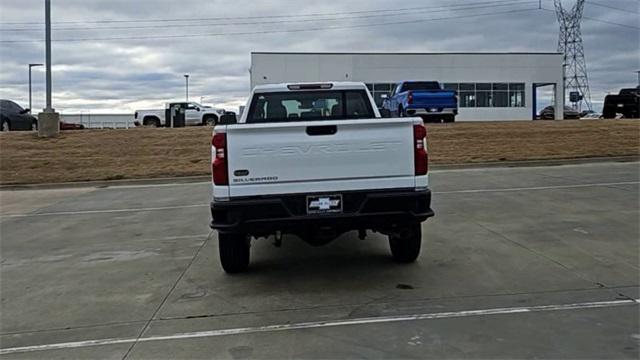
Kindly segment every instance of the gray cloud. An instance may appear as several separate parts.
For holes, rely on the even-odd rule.
[[[261,34],[237,36],[216,36],[169,39],[65,42],[54,42],[54,105],[58,110],[69,111],[83,110],[128,112],[141,107],[160,107],[163,101],[184,98],[184,73],[190,73],[190,92],[194,100],[204,96],[206,102],[231,107],[242,104],[249,90],[250,51],[387,51],[391,52],[468,51],[556,51],[558,26],[553,13],[543,10],[456,19],[424,21],[428,19],[522,9],[537,8],[537,1],[532,0],[521,5],[474,10],[418,11],[409,15],[393,15],[332,21],[224,26],[178,27],[179,22],[164,22],[162,27],[143,29],[94,29],[100,27],[150,26],[159,24],[146,22],[89,24],[63,23],[72,21],[197,18],[255,16],[253,20],[227,20],[238,23],[286,20],[273,16],[283,15],[420,7],[487,2],[482,0],[446,2],[434,0],[406,0],[399,5],[383,0],[359,0],[336,2],[307,2],[291,0],[238,1],[224,0],[211,1],[184,0],[177,4],[172,0],[137,1],[123,0],[97,1],[73,0],[53,0],[54,27],[79,28],[71,31],[54,30],[54,39],[163,36],[210,33],[249,32],[266,32]],[[583,31],[593,102],[598,106],[606,93],[637,85],[634,71],[640,70],[639,35],[637,30],[584,19]],[[25,105],[27,98],[27,63],[43,61],[43,42],[0,43],[0,97],[13,99]],[[1,0],[0,5],[0,29],[37,28],[42,25],[6,24],[10,22],[41,22],[43,17],[43,0]],[[604,4],[637,11],[628,13],[587,4],[586,16],[614,22],[638,26],[638,0],[599,0]],[[337,26],[352,26],[415,20],[409,24],[316,31],[268,34],[269,31]],[[42,31],[14,32],[0,31],[0,40],[40,40],[43,36]],[[34,69],[34,108],[42,108],[44,76],[41,69]],[[544,7],[553,8],[551,0],[543,0]],[[216,25],[221,21],[207,21]]]

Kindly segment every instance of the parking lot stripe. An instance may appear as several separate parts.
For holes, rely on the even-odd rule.
[[[0,219],[7,218],[39,217],[46,216],[75,215],[97,214],[112,213],[135,212],[144,212],[206,207],[210,207],[210,204],[193,204],[191,205],[184,205],[160,207],[134,208],[96,210],[62,211],[64,212],[51,212],[20,214],[13,214],[0,216]],[[474,189],[443,191],[433,191],[434,195],[460,194],[471,193],[511,192],[562,189],[597,187],[602,187],[620,185],[631,185],[640,184],[640,181],[632,181],[628,182],[593,183],[583,184],[559,185],[550,186],[532,187],[503,188],[485,189]]]
[[[152,336],[137,338],[112,338],[29,346],[6,348],[0,349],[0,355],[40,351],[79,348],[95,346],[143,342],[162,341],[225,336],[306,329],[373,324],[427,320],[513,314],[558,311],[581,310],[587,309],[619,307],[639,304],[640,299],[619,300],[549,305],[543,305],[523,307],[512,307],[420,314],[349,319],[329,321],[324,321],[282,324],[252,327],[236,328],[173,334],[161,336]]]

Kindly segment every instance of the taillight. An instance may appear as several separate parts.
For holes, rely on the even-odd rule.
[[[212,161],[212,180],[215,185],[228,185],[228,179],[227,152],[226,133],[215,133],[212,139],[212,145],[215,151],[214,155],[214,159]]]
[[[426,137],[427,133],[426,128],[422,125],[418,124],[414,126],[414,153],[415,171],[415,175],[426,175],[428,171],[428,155],[426,149]]]
[[[408,104],[413,104],[413,99],[414,101],[413,94],[411,91],[409,91],[407,96],[407,100]]]

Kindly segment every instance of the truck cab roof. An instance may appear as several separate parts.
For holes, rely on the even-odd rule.
[[[254,93],[279,92],[297,91],[304,90],[357,90],[366,89],[366,85],[361,82],[298,82],[294,83],[283,83],[260,85],[254,86]]]
[[[637,88],[629,88],[621,89],[619,93],[619,95],[638,95],[640,92],[640,87],[635,87]]]

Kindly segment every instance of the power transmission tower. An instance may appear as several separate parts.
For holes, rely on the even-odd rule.
[[[560,29],[558,44],[558,51],[564,55],[564,85],[565,93],[568,91],[574,95],[569,99],[577,105],[583,101],[589,110],[592,110],[590,91],[588,82],[587,69],[581,33],[581,22],[585,0],[577,0],[570,10],[565,9],[562,4],[561,0],[554,0],[555,9]]]

